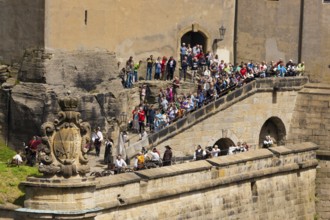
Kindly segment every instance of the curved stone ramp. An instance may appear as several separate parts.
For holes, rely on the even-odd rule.
[[[126,149],[128,157],[132,158],[140,151],[142,147],[149,149],[165,141],[186,130],[219,112],[226,109],[231,106],[240,101],[254,95],[255,93],[262,92],[290,91],[295,90],[301,90],[308,81],[308,77],[286,77],[284,78],[271,78],[257,79],[241,87],[236,89],[228,94],[224,96],[220,97],[216,100],[210,103],[180,119],[159,131],[159,132],[148,135],[148,139],[142,140],[132,144]]]

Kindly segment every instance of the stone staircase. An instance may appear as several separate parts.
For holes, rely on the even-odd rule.
[[[160,144],[179,133],[183,132],[191,127],[196,124],[227,108],[244,99],[258,92],[271,92],[283,90],[301,90],[308,81],[308,77],[287,77],[283,78],[271,78],[257,79],[223,96],[195,111],[180,119],[166,127],[156,133],[150,134],[148,135],[148,139],[139,141],[134,143],[132,141],[127,149],[127,154],[129,158],[134,157],[136,153],[140,151],[142,147],[149,149]]]

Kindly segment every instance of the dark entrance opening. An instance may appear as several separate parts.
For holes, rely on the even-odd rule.
[[[222,138],[218,140],[214,145],[218,145],[219,149],[221,150],[220,155],[220,156],[225,155],[229,154],[228,153],[229,147],[231,146],[235,146],[234,142],[231,139],[227,138]]]
[[[206,37],[203,33],[198,31],[198,32],[189,31],[181,37],[181,43],[180,47],[184,42],[187,46],[189,43],[191,47],[193,47],[197,44],[202,45],[203,51],[204,54],[206,51]]]
[[[264,141],[266,136],[269,135],[273,140],[275,146],[282,145],[283,145],[285,144],[285,140],[286,132],[285,126],[281,119],[277,117],[272,117],[268,119],[267,119],[265,123],[263,125],[260,132],[259,139],[259,146],[262,147],[263,145],[263,141]]]

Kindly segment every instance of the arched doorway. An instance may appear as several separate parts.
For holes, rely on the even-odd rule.
[[[262,147],[264,141],[266,136],[269,135],[273,139],[275,147],[277,145],[284,145],[285,143],[286,131],[285,126],[281,119],[277,117],[272,117],[268,119],[267,119],[265,123],[263,125],[260,132],[259,139],[259,146]]]
[[[194,31],[190,31],[186,33],[181,37],[180,45],[182,45],[182,43],[185,43],[187,47],[188,44],[190,44],[192,48],[194,46],[197,44],[202,45],[203,51],[203,53],[205,53],[207,49],[207,38],[205,34],[199,31],[195,32]]]
[[[218,145],[219,149],[221,150],[220,155],[220,156],[222,155],[226,155],[228,154],[228,150],[230,146],[235,146],[234,142],[231,139],[227,138],[221,138],[213,145]]]

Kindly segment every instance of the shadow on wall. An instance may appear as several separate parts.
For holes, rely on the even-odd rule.
[[[260,132],[259,139],[259,146],[262,147],[263,145],[263,141],[264,141],[266,136],[269,135],[273,139],[274,145],[285,145],[286,131],[285,126],[283,122],[280,118],[276,117],[272,117],[268,119],[267,119],[265,123],[263,125]]]

